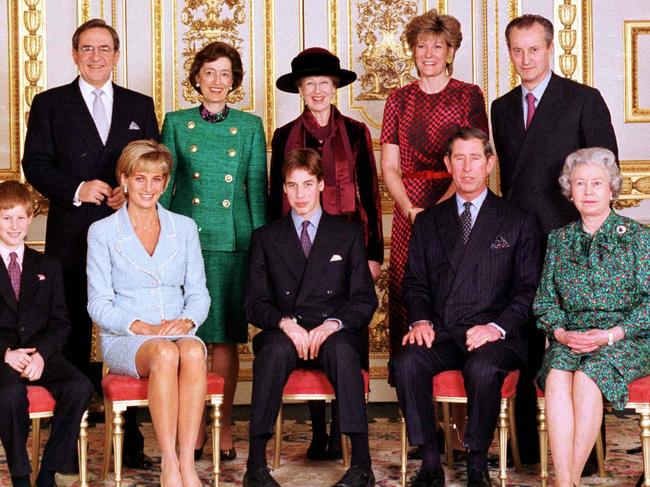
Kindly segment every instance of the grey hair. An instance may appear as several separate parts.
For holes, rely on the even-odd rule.
[[[601,167],[605,169],[609,177],[609,184],[613,198],[617,198],[620,194],[623,180],[615,156],[612,151],[601,147],[593,147],[580,149],[572,153],[566,158],[561,175],[558,180],[560,185],[562,194],[566,197],[570,199],[571,193],[571,177],[577,165],[585,164],[593,164]]]

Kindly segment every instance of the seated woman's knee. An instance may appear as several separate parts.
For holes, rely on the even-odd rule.
[[[179,351],[181,364],[186,363],[191,363],[196,365],[194,366],[201,366],[206,367],[205,349],[203,343],[194,339],[184,339],[177,342]]]
[[[179,359],[179,349],[175,343],[167,340],[152,340],[152,345],[150,351],[150,370],[163,369],[178,369]]]

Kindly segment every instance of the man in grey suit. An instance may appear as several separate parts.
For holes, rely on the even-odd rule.
[[[160,139],[152,98],[111,83],[111,75],[120,57],[119,38],[116,31],[100,19],[92,19],[78,27],[72,38],[72,57],[81,75],[68,85],[52,88],[35,96],[29,118],[22,165],[27,181],[50,201],[46,236],[45,253],[56,257],[61,263],[71,330],[65,349],[65,356],[91,379],[96,389],[100,390],[100,367],[93,368],[90,359],[92,325],[86,309],[87,303],[86,257],[88,228],[94,222],[111,214],[124,203],[123,193],[116,180],[115,169],[118,157],[129,142],[140,139]],[[124,464],[133,468],[149,467],[152,463],[142,452],[142,437],[135,426],[133,412],[126,416]]]
[[[436,440],[436,423],[432,400],[432,376],[447,370],[462,370],[468,400],[468,420],[463,442],[468,451],[468,487],[485,487],[490,485],[487,463],[487,453],[492,440],[498,417],[501,387],[508,373],[526,364],[526,324],[530,321],[532,303],[538,283],[541,264],[540,238],[534,216],[488,191],[486,181],[496,162],[486,134],[477,129],[461,128],[451,137],[444,161],[456,186],[455,196],[436,206],[419,214],[414,223],[403,287],[410,327],[391,365],[400,406],[405,418],[410,443],[419,446],[422,456],[422,467],[409,485],[413,487],[444,487],[445,481]]]
[[[493,102],[491,112],[493,140],[499,161],[501,190],[506,199],[535,214],[542,231],[542,244],[545,248],[547,233],[580,218],[574,205],[561,195],[558,180],[565,158],[577,149],[595,146],[605,147],[617,155],[617,144],[608,108],[598,90],[554,74],[550,68],[553,55],[553,24],[547,19],[538,15],[526,14],[511,21],[505,31],[510,58],[521,79],[521,84]],[[540,365],[545,346],[544,335],[531,324],[528,367],[522,371],[517,392],[517,425],[522,463],[535,463],[539,460],[536,424],[536,401],[533,379]]]

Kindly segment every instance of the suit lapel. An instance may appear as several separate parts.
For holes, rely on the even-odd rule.
[[[280,255],[296,282],[300,283],[305,269],[306,259],[299,241],[290,213],[283,217],[283,223],[279,233],[279,237],[276,242],[277,252]]]
[[[9,276],[7,268],[4,262],[0,262],[0,267],[3,267],[0,270],[0,295],[5,301],[10,308],[15,313],[17,313],[17,300],[16,300]],[[22,281],[21,284],[22,287]]]
[[[464,247],[461,241],[461,237],[456,200],[455,196],[453,196],[440,205],[445,205],[443,218],[439,226],[439,231],[443,250],[454,272],[457,272],[461,260]]]
[[[125,89],[117,85],[113,84],[113,104],[111,120],[111,124],[108,137],[106,143],[106,148],[112,147],[116,144],[123,145],[125,140],[128,140],[124,133],[129,131],[130,116],[131,108],[125,98]]]
[[[19,299],[19,307],[22,308],[29,305],[33,298],[37,288],[39,280],[37,273],[38,269],[36,265],[36,260],[35,251],[25,246],[25,251],[23,261]]]
[[[62,109],[66,111],[69,123],[74,127],[73,132],[79,136],[85,143],[86,149],[90,152],[88,160],[96,163],[101,157],[104,147],[91,114],[88,109],[80,90],[78,82],[79,78],[76,78],[68,87],[67,101]]]
[[[127,211],[126,203],[117,213],[116,227],[117,237],[115,243],[115,250],[126,259],[136,268],[158,279],[159,277],[159,270],[156,261],[150,256],[133,230]],[[163,222],[161,218],[161,230],[156,250],[157,252],[159,246],[163,247],[176,244],[163,241],[163,230],[162,228]]]

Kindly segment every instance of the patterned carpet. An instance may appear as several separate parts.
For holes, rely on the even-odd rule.
[[[316,462],[306,460],[305,453],[310,437],[310,426],[301,420],[289,420],[284,423],[283,431],[282,466],[272,474],[282,486],[310,487],[329,486],[336,482],[344,472],[341,462],[326,461]],[[582,479],[585,486],[634,486],[642,468],[641,454],[629,455],[625,450],[639,446],[638,422],[636,416],[631,414],[616,416],[612,414],[607,415],[608,440],[607,445],[608,457],[606,463],[607,477],[602,479],[595,476]],[[377,485],[382,487],[399,486],[399,425],[395,419],[373,418],[370,424],[371,449]],[[235,461],[222,464],[221,486],[240,486],[245,467],[247,452],[247,422],[237,420],[234,429],[238,457]],[[103,424],[97,424],[89,430],[90,441],[89,460],[90,484],[94,486],[114,485],[111,481],[103,482],[99,479],[102,457]],[[124,486],[151,486],[158,485],[159,470],[155,468],[151,471],[123,470]],[[538,469],[531,468],[518,474],[512,469],[508,469],[508,486],[539,486]],[[453,469],[445,467],[448,486],[465,486],[464,464],[456,463]],[[142,430],[146,437],[145,447],[146,453],[153,457],[157,456],[155,437],[150,423],[143,423]],[[211,466],[211,453],[207,448],[203,458],[198,464],[201,478],[209,485]],[[3,451],[0,447],[0,486],[11,486]],[[79,485],[69,477],[57,479],[60,484]],[[417,467],[417,462],[409,462],[408,472],[411,476]],[[493,485],[497,485],[497,471],[491,471]],[[49,434],[47,428],[42,435],[43,443]],[[269,449],[267,458],[271,459],[272,453]]]

